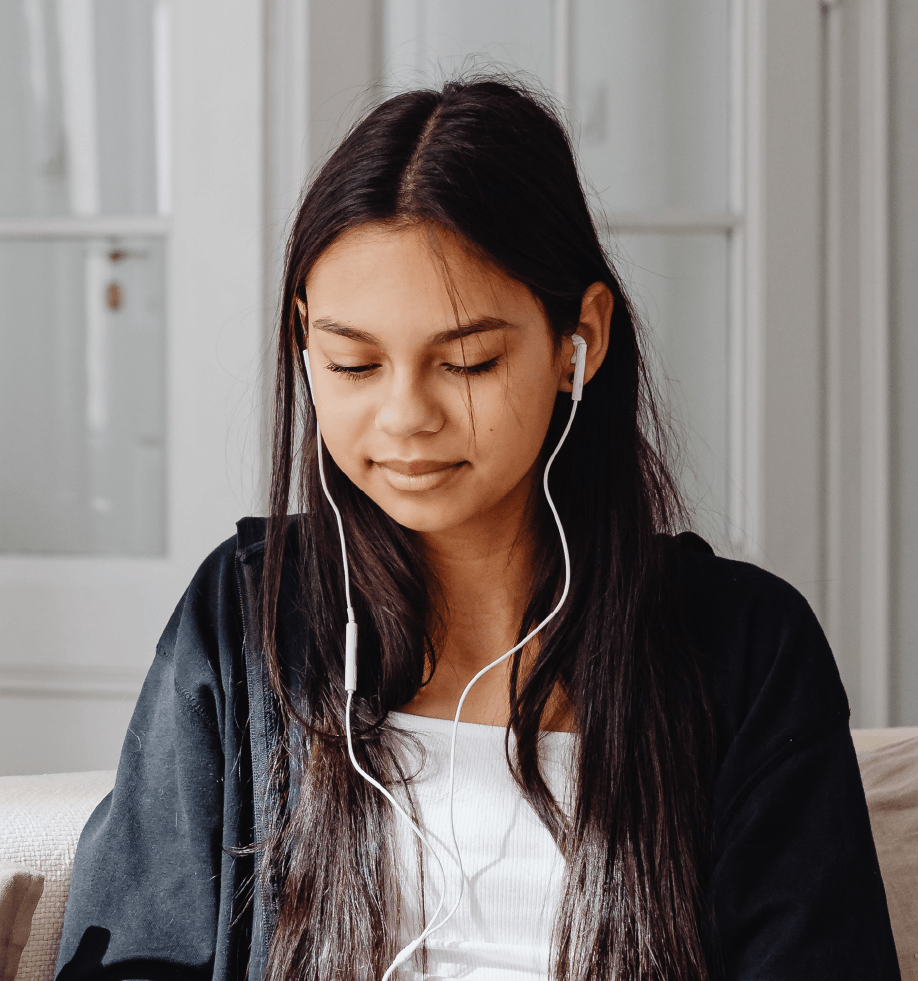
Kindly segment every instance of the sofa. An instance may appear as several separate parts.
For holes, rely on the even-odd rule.
[[[72,862],[79,835],[91,812],[113,786],[115,771],[0,777],[0,981],[47,981],[53,977]],[[918,728],[852,730],[884,880],[903,981],[918,981]]]

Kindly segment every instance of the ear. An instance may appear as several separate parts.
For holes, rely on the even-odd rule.
[[[308,322],[308,316],[306,304],[301,298],[295,296],[295,302],[302,327],[304,342],[308,336],[308,332],[307,328]]]
[[[590,285],[585,291],[582,298],[580,315],[576,331],[586,341],[587,351],[584,382],[589,382],[604,359],[608,349],[611,317],[614,307],[614,298],[608,286],[602,282],[597,282]],[[558,390],[564,392],[572,392],[573,371],[571,361],[575,346],[568,335],[562,339],[561,350],[561,373]]]

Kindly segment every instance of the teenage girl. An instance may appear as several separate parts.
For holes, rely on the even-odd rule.
[[[306,193],[289,241],[279,336],[271,516],[241,521],[236,536],[207,558],[165,630],[126,740],[114,790],[91,817],[77,852],[58,966],[59,978],[185,978],[374,981],[387,977],[589,981],[892,981],[900,976],[837,668],[814,615],[794,588],[755,567],[718,558],[690,532],[665,457],[665,431],[649,385],[634,312],[591,220],[568,139],[552,111],[521,89],[488,79],[398,95],[371,112],[338,147]]]

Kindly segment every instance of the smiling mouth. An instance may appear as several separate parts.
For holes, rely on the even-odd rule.
[[[415,460],[409,461],[393,459],[376,461],[377,465],[404,476],[413,477],[443,472],[452,468],[462,466],[464,461]]]
[[[408,492],[430,491],[438,489],[450,482],[466,465],[468,461],[416,460],[387,460],[374,462],[383,478],[393,490]]]

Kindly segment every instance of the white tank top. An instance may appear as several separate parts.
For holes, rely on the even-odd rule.
[[[465,891],[461,905],[451,920],[427,939],[427,973],[421,975],[419,955],[400,974],[407,979],[472,979],[476,981],[534,981],[548,976],[551,935],[563,880],[563,859],[552,838],[514,782],[506,761],[503,727],[460,723],[456,749],[455,826],[465,871]],[[395,727],[416,734],[425,751],[423,767],[416,751],[406,747],[405,764],[414,776],[411,787],[424,831],[439,850],[447,877],[447,893],[443,914],[453,906],[458,890],[458,870],[445,852],[452,851],[448,812],[449,745],[453,722],[393,712],[389,717]],[[403,947],[417,937],[423,926],[419,913],[417,840],[401,818],[395,818],[399,848],[399,879],[403,902],[401,936]],[[540,743],[540,759],[547,784],[569,814],[572,797],[571,775],[577,736],[569,733],[543,732]],[[440,900],[440,882],[435,862],[424,855],[424,908],[429,920]]]

